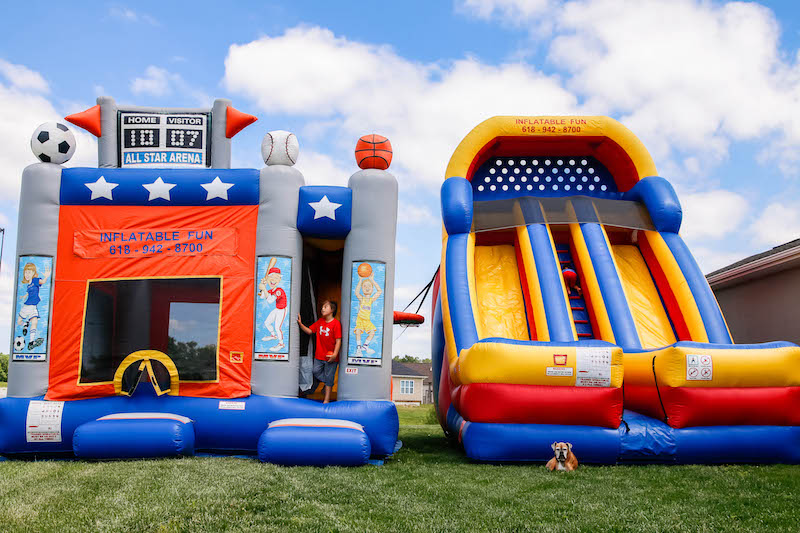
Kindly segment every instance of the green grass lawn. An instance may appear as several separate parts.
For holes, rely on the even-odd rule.
[[[800,522],[800,466],[700,466],[582,467],[574,473],[549,473],[540,465],[486,465],[470,463],[459,449],[449,446],[439,427],[431,424],[427,408],[404,408],[400,409],[403,449],[384,465],[358,468],[284,468],[236,458],[200,458],[92,463],[64,461],[21,462],[9,461],[0,464],[0,531],[393,531],[523,531],[527,530],[568,531],[646,530],[651,531],[796,531]]]

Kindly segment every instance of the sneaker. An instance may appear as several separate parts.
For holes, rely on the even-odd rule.
[[[27,321],[23,326],[22,332],[22,336],[24,337],[27,336],[29,323]]]
[[[355,354],[356,357],[361,357],[362,355],[362,351],[360,346],[358,347],[357,348]]]
[[[271,347],[270,350],[272,351],[276,351],[284,348],[285,346],[285,344],[284,343],[280,343],[276,345]]]
[[[367,355],[371,355],[375,353],[375,350],[372,349],[368,347],[365,348],[365,352]]]
[[[28,344],[28,350],[31,350],[43,344],[44,340],[42,337],[38,338],[34,341],[30,341]]]

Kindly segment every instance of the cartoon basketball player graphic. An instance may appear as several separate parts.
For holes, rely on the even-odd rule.
[[[41,345],[44,341],[42,337],[37,338],[37,327],[40,316],[38,306],[41,300],[39,294],[40,288],[47,280],[50,274],[50,268],[45,269],[43,276],[39,276],[37,269],[34,263],[29,262],[24,265],[22,280],[19,282],[24,286],[26,290],[20,298],[23,305],[17,317],[17,326],[22,325],[22,346],[24,346],[24,338],[28,335],[27,349],[32,350]]]
[[[266,273],[259,283],[258,296],[266,299],[267,303],[275,303],[275,308],[270,311],[265,321],[265,325],[270,334],[262,338],[263,342],[277,339],[278,343],[270,348],[270,350],[282,350],[285,346],[282,328],[287,311],[287,297],[285,291],[278,286],[282,279],[282,274],[280,269],[275,266],[278,258],[272,257],[269,262]]]
[[[379,286],[374,279],[374,274],[371,267],[367,263],[363,263],[358,267],[359,281],[356,291],[356,296],[359,302],[359,307],[354,330],[356,337],[356,357],[373,354],[376,352],[369,346],[375,335],[377,328],[371,321],[371,312],[374,302],[381,296],[382,292]],[[363,334],[368,335],[362,345],[361,339]]]

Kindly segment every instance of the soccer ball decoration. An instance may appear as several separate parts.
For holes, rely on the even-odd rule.
[[[264,137],[261,148],[263,160],[268,166],[279,165],[284,165],[291,166],[295,164],[299,155],[299,143],[296,136],[292,133],[281,130],[268,132]]]
[[[16,336],[14,340],[14,350],[18,352],[24,349],[25,345],[25,341],[24,337],[20,336]]]
[[[40,125],[34,132],[31,138],[31,149],[36,157],[42,162],[58,164],[62,164],[66,162],[73,156],[76,146],[76,141],[74,136],[70,130],[65,125],[55,122],[47,122]]]
[[[393,153],[390,141],[385,137],[375,134],[361,136],[358,141],[355,150],[355,155],[358,166],[362,169],[374,169],[387,170],[391,163]]]

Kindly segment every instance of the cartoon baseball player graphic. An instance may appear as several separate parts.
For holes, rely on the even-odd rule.
[[[32,350],[41,345],[44,341],[42,337],[37,338],[37,327],[40,316],[38,306],[41,300],[39,294],[41,286],[46,282],[51,272],[49,268],[45,269],[43,276],[39,276],[37,269],[34,263],[29,262],[24,265],[22,280],[20,282],[25,288],[25,292],[19,291],[21,294],[20,300],[23,305],[17,317],[17,326],[22,325],[22,346],[24,346],[24,338],[28,335],[27,349]]]
[[[275,308],[270,311],[265,321],[265,325],[270,334],[262,338],[263,342],[277,339],[278,343],[270,348],[270,350],[282,350],[285,346],[282,328],[287,311],[287,297],[285,291],[278,286],[282,279],[282,274],[280,268],[276,267],[277,258],[272,257],[269,261],[266,273],[259,283],[258,296],[266,299],[267,303],[275,303]]]
[[[377,328],[371,321],[371,312],[374,302],[381,296],[382,292],[379,286],[374,279],[374,274],[371,268],[365,268],[361,266],[358,271],[360,279],[356,291],[356,296],[359,302],[359,307],[354,330],[356,337],[356,357],[373,354],[376,352],[369,346],[375,335]],[[362,345],[361,339],[363,334],[368,335]],[[370,266],[365,263],[361,265]]]

